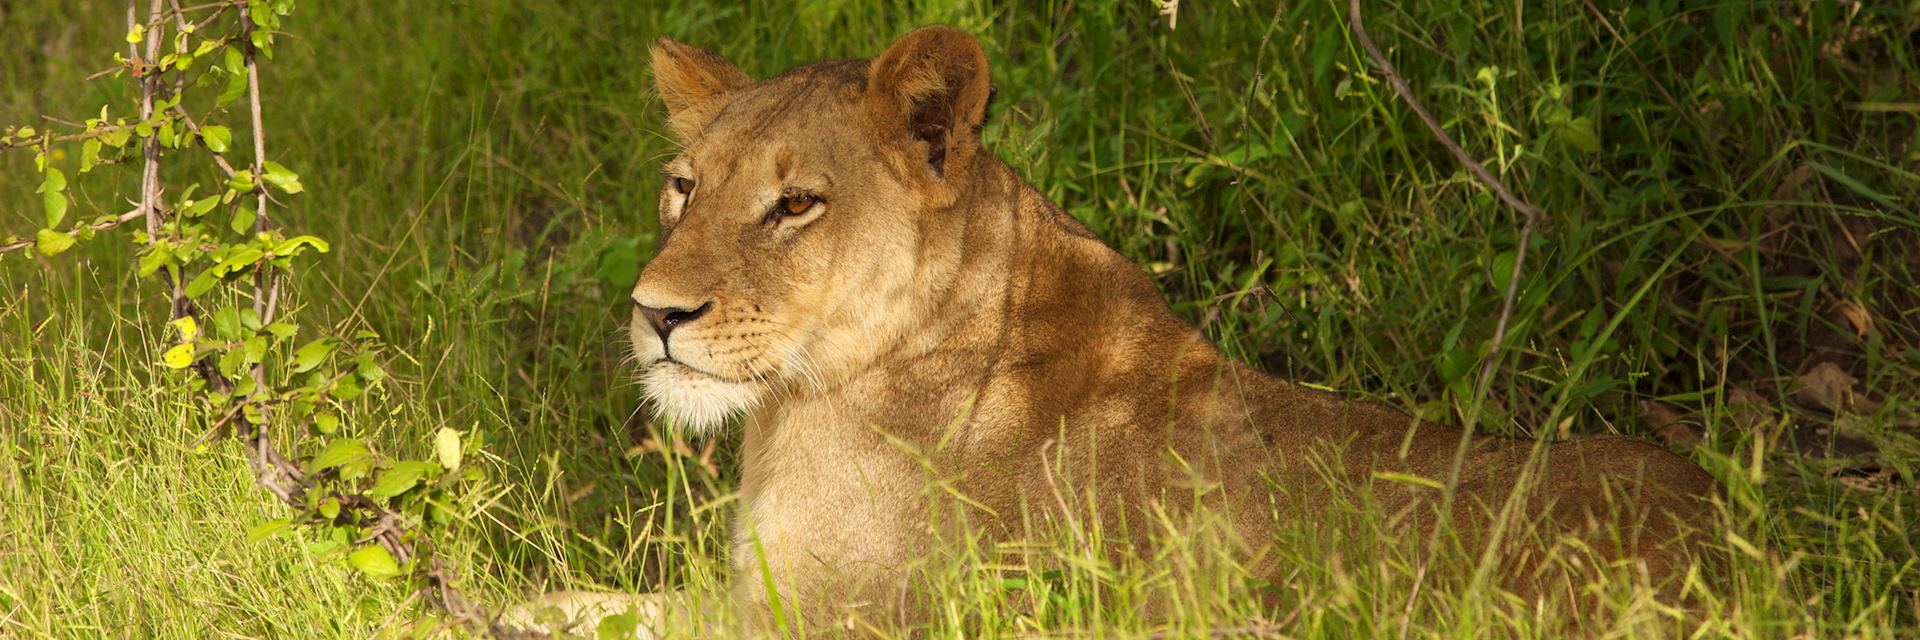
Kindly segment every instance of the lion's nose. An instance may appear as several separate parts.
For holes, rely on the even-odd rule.
[[[709,301],[693,309],[669,308],[658,308],[636,304],[639,310],[663,341],[675,327],[699,318],[709,311],[713,303]]]

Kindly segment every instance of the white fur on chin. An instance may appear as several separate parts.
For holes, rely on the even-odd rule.
[[[729,418],[752,408],[760,401],[761,390],[756,383],[728,381],[701,373],[679,364],[662,361],[649,366],[642,377],[646,397],[657,413],[684,428],[702,436],[721,429]]]

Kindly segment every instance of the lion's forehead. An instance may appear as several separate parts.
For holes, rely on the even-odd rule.
[[[824,67],[820,70],[803,72],[808,66],[733,93],[702,133],[695,147],[712,145],[733,149],[749,149],[777,140],[795,144],[816,144],[849,141],[848,134],[856,131],[864,85],[860,77],[847,75],[842,67]]]

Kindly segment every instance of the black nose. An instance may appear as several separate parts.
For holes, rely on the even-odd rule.
[[[664,340],[675,327],[694,320],[705,314],[713,304],[709,301],[692,310],[672,308],[657,308],[640,305],[636,305],[659,336]]]

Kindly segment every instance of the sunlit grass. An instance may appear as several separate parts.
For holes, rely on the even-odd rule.
[[[263,67],[270,152],[304,177],[287,224],[331,239],[336,250],[297,277],[296,313],[306,324],[372,328],[392,347],[387,398],[349,426],[390,451],[423,452],[440,426],[484,434],[493,455],[482,513],[434,541],[481,597],[505,604],[551,589],[691,590],[705,603],[725,600],[736,439],[724,436],[709,458],[637,409],[640,392],[621,364],[625,290],[653,243],[657,166],[670,150],[646,79],[645,44],[660,34],[715,48],[761,78],[810,59],[867,56],[919,23],[950,22],[981,34],[1000,92],[987,134],[989,148],[1159,279],[1173,306],[1233,354],[1281,374],[1455,425],[1473,412],[1473,379],[1490,336],[1519,221],[1455,166],[1374,75],[1347,36],[1343,3],[1187,2],[1175,30],[1146,3],[744,3],[302,3],[277,58]],[[1605,22],[1579,3],[1380,3],[1367,17],[1377,40],[1462,144],[1552,216],[1531,252],[1503,363],[1479,414],[1479,430],[1531,437],[1610,432],[1656,435],[1639,403],[1657,401],[1697,423],[1703,444],[1688,452],[1726,485],[1720,571],[1698,581],[1699,608],[1681,615],[1622,597],[1599,628],[1646,636],[1665,623],[1701,637],[1909,637],[1920,633],[1915,478],[1920,380],[1920,239],[1920,129],[1910,111],[1860,107],[1920,103],[1915,10],[1890,3],[1600,7]],[[0,260],[0,637],[363,637],[405,630],[427,611],[404,591],[364,579],[295,538],[246,542],[247,529],[278,514],[229,442],[199,443],[206,426],[155,361],[164,342],[157,285],[132,277],[126,241],[109,236],[58,258]],[[1113,560],[1106,538],[1060,530],[1024,546],[967,545],[927,561],[921,592],[938,605],[930,634],[941,637],[1397,636],[1405,619],[1412,637],[1558,637],[1566,616],[1439,581],[1407,612],[1415,549],[1357,497],[1336,528],[1304,522],[1277,535],[1270,553],[1286,578],[1258,598],[1245,586],[1246,561],[1199,523],[1153,523],[1173,542],[1146,558]],[[81,81],[120,51],[125,7],[109,2],[9,2],[0,13],[0,125],[126,105],[123,84]],[[1795,404],[1793,379],[1815,361],[1841,361],[1880,407],[1833,416]],[[34,230],[31,157],[0,153],[0,237]],[[1825,425],[1871,441],[1884,476],[1867,483],[1857,459],[1825,459],[1797,433]],[[76,215],[119,209],[129,184],[75,180]],[[1756,422],[1732,399],[1745,390],[1766,405]],[[705,606],[704,623],[733,624],[734,612]],[[169,185],[212,178],[173,169]]]

